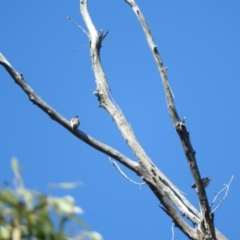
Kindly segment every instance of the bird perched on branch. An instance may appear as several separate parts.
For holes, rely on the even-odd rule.
[[[206,188],[209,184],[211,180],[211,178],[207,177],[205,178],[203,178],[201,179],[203,184],[203,187]],[[194,183],[191,187],[195,189],[196,189],[196,183]]]
[[[80,120],[78,116],[74,116],[76,117],[72,118],[70,122],[71,124],[72,129],[74,130],[78,128],[80,124]]]

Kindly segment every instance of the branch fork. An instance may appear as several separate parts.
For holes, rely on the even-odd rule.
[[[98,98],[100,106],[106,110],[114,120],[124,139],[138,159],[136,163],[108,145],[104,144],[83,132],[78,129],[72,130],[71,123],[40,98],[25,81],[22,74],[17,72],[10,64],[4,56],[0,53],[0,63],[8,72],[14,80],[23,90],[29,97],[30,101],[35,104],[52,118],[81,140],[98,150],[121,163],[133,171],[143,179],[162,204],[162,209],[172,218],[175,225],[184,232],[187,237],[191,239],[227,239],[214,228],[214,216],[210,209],[205,190],[203,186],[195,157],[195,152],[192,147],[186,125],[179,117],[173,99],[174,97],[169,84],[167,74],[167,70],[162,61],[156,45],[142,13],[134,0],[125,0],[131,7],[141,24],[151,51],[155,60],[162,82],[166,96],[169,113],[179,137],[197,187],[201,209],[200,213],[191,205],[179,189],[156,167],[137,140],[133,131],[119,107],[112,98],[107,80],[100,59],[100,50],[103,39],[107,36],[108,32],[104,33],[103,30],[97,31],[88,12],[87,5],[87,0],[80,0],[80,11],[86,26],[88,30],[85,30],[69,18],[67,19],[79,27],[87,35],[90,45],[90,54],[93,72],[95,77],[96,89],[93,94]],[[195,224],[198,228],[193,228],[184,220],[182,216],[186,217]]]

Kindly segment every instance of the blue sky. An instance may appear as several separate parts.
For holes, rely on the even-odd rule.
[[[179,115],[187,118],[186,122],[199,165],[202,176],[209,176],[213,179],[207,190],[210,203],[214,196],[234,174],[235,178],[225,202],[215,215],[215,226],[230,239],[236,239],[238,231],[240,170],[239,157],[240,153],[238,121],[239,117],[240,99],[239,91],[240,61],[239,1],[140,1],[137,1],[148,23],[165,65],[168,67],[168,74]],[[171,239],[171,220],[160,210],[158,201],[146,186],[141,189],[125,180],[112,166],[107,156],[93,149],[77,139],[30,102],[24,93],[1,66],[0,75],[1,125],[0,130],[0,182],[13,179],[13,175],[10,168],[10,159],[14,156],[18,158],[23,169],[23,176],[27,187],[39,190],[44,193],[48,193],[48,184],[66,181],[82,181],[82,186],[72,191],[57,190],[52,193],[59,196],[70,194],[76,198],[77,204],[84,209],[83,219],[95,230],[101,233],[105,240],[136,239]],[[88,47],[84,47],[65,58],[74,49],[88,44],[88,39],[78,28],[66,19],[67,15],[84,27],[83,21],[79,13],[79,1],[25,1],[2,1],[0,9],[0,50],[18,72],[22,72],[29,85],[50,105],[66,118],[70,119],[76,115],[80,116],[82,131],[115,148],[134,160],[135,158],[124,141],[111,118],[104,110],[99,108],[97,99],[93,94],[95,86],[89,55]],[[177,135],[169,118],[164,94],[158,72],[148,47],[140,25],[130,7],[123,1],[89,0],[89,10],[96,28],[110,31],[103,48],[101,58],[113,96],[130,123],[139,141],[156,165],[187,195],[188,200],[198,207],[197,196],[190,187],[193,181]],[[138,177],[123,167],[126,174],[133,179],[140,181]],[[187,239],[176,228],[175,239]]]

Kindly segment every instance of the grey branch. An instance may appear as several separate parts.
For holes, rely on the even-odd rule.
[[[198,195],[203,219],[202,228],[205,237],[208,236],[213,239],[217,239],[216,236],[214,224],[214,218],[209,206],[209,205],[205,190],[202,183],[199,170],[197,164],[195,156],[195,152],[193,148],[189,137],[189,133],[184,123],[180,119],[177,112],[174,102],[173,95],[169,83],[166,69],[161,58],[156,45],[152,36],[150,30],[142,13],[137,5],[134,0],[125,0],[129,5],[132,9],[137,17],[142,27],[146,37],[148,44],[153,56],[157,66],[164,89],[166,97],[169,113],[178,134],[180,138],[182,145],[184,151],[192,174],[197,186],[198,191]],[[175,225],[179,227],[178,223]]]
[[[84,142],[96,149],[102,152],[118,161],[133,171],[137,173],[137,167],[139,164],[128,158],[119,152],[115,149],[97,140],[83,132],[77,129],[73,131],[72,126],[70,121],[69,121],[61,115],[49,105],[40,98],[26,82],[23,78],[23,75],[15,70],[3,55],[0,52],[0,63],[7,71],[13,79],[22,89],[28,96],[30,101],[37,105],[41,109],[52,119],[59,123],[71,133]]]
[[[88,31],[83,30],[89,38],[90,54],[92,62],[92,66],[96,81],[96,90],[94,93],[98,98],[100,106],[106,110],[114,120],[124,139],[137,157],[138,162],[134,162],[113,148],[96,140],[83,132],[77,129],[73,131],[70,122],[62,116],[40,98],[24,80],[22,75],[15,71],[2,54],[0,54],[0,64],[3,65],[15,81],[29,97],[29,99],[46,113],[54,120],[60,124],[78,138],[94,148],[102,152],[121,163],[133,171],[145,181],[161,203],[165,212],[172,218],[175,225],[180,229],[191,239],[204,239],[200,229],[191,227],[188,223],[183,220],[183,215],[195,224],[201,227],[203,217],[188,201],[177,187],[158,169],[145,152],[137,140],[133,131],[130,125],[127,121],[121,110],[112,98],[107,81],[100,59],[100,52],[102,41],[106,35],[102,30],[98,32],[95,28],[87,9],[87,0],[80,0],[80,10]],[[186,127],[183,122],[180,121],[174,104],[172,91],[168,82],[167,73],[159,54],[156,44],[154,42],[149,29],[143,16],[135,2],[131,0],[125,0],[133,9],[142,25],[149,44],[161,76],[166,95],[169,112],[181,140],[182,144],[187,150],[185,153],[189,162],[193,165],[192,170],[196,185],[199,190],[199,197],[203,197],[203,206],[201,206],[203,214],[208,214],[206,194],[201,182],[195,158],[195,153],[191,145]],[[215,240],[213,225],[211,220],[207,219],[205,225],[210,228],[210,232]],[[217,239],[226,239],[219,232]]]
[[[130,182],[137,185],[141,186],[147,184],[143,182],[142,183],[136,182],[131,179],[124,173],[116,162],[110,157],[109,158],[110,162],[111,162],[116,170],[126,179]]]
[[[177,226],[189,237],[196,240],[198,236],[197,230],[193,229],[183,220],[181,215],[176,210],[172,203],[188,218],[199,224],[202,218],[181,193],[178,188],[174,186],[171,182],[155,165],[147,155],[137,140],[133,131],[119,107],[114,101],[109,91],[108,81],[104,72],[100,58],[101,43],[104,35],[102,30],[98,33],[89,14],[87,6],[87,0],[80,0],[80,10],[84,21],[88,31],[90,46],[90,54],[92,63],[92,67],[96,83],[96,90],[94,93],[98,98],[99,102],[99,106],[104,108],[114,120],[124,139],[138,159],[141,167],[139,170],[139,174],[145,181],[160,201]],[[165,89],[167,89],[167,101],[173,103],[173,98],[167,78],[166,69],[164,68],[155,44],[154,43],[152,49],[158,62],[160,62],[160,71],[166,81],[163,81]],[[134,6],[137,15],[141,17],[142,23],[146,26],[145,20],[135,5]],[[151,45],[153,42],[152,35],[146,34],[150,39]],[[178,122],[180,121],[176,112],[175,113],[175,117],[177,116]],[[149,29],[146,30],[149,34]]]
[[[234,178],[234,176],[232,176],[228,184],[224,184],[225,186],[223,189],[218,192],[214,198],[213,203],[211,204],[212,206],[215,202],[217,198],[218,199],[220,194],[224,191],[225,191],[225,195],[224,196],[220,201],[218,205],[212,210],[213,213],[220,207],[226,198],[228,194],[228,192],[230,188],[230,186]]]

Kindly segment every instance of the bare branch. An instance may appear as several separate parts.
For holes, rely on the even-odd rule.
[[[174,240],[174,229],[175,225],[176,224],[172,223],[172,228],[171,226],[172,232],[172,240]]]
[[[72,19],[68,16],[67,17],[68,21],[72,22],[74,24],[79,28],[89,37],[89,35],[85,29],[78,24]]]
[[[18,73],[11,65],[4,56],[0,52],[0,63],[7,71],[15,81],[29,97],[30,101],[37,105],[41,109],[46,113],[54,120],[60,124],[64,127],[70,132],[84,142],[96,149],[115,159],[136,173],[140,176],[144,176],[144,179],[153,191],[154,193],[160,200],[164,205],[166,209],[174,214],[175,210],[168,200],[168,198],[161,189],[156,185],[155,180],[151,176],[140,164],[133,161],[128,158],[116,150],[107,145],[100,142],[96,140],[90,136],[81,131],[77,129],[73,130],[69,121],[62,116],[39,97],[33,90],[25,81],[22,74]],[[186,225],[185,229],[188,228],[189,236],[193,236],[194,234],[193,230],[185,223],[177,213],[175,213],[175,219],[181,219],[177,222],[181,222],[181,225]],[[197,221],[197,210],[192,210],[196,212],[195,218]],[[164,187],[164,179],[162,179],[162,184]],[[179,193],[177,187],[175,194]]]
[[[66,58],[68,57],[80,49],[86,47],[90,45],[87,44],[85,45],[84,45],[75,49],[69,53],[65,56],[63,57]]]
[[[142,183],[136,182],[131,179],[128,177],[127,176],[121,169],[115,161],[110,157],[109,158],[110,162],[111,162],[117,171],[125,178],[130,182],[134,184],[139,185],[141,186],[146,184],[147,183]]]
[[[88,29],[90,37],[89,36],[90,46],[90,54],[92,62],[92,67],[95,77],[97,89],[94,93],[99,99],[99,105],[108,111],[108,112],[114,120],[122,135],[129,146],[137,157],[140,163],[142,169],[139,169],[140,173],[139,175],[143,177],[150,187],[155,193],[166,209],[170,209],[170,212],[174,213],[175,209],[171,206],[170,202],[165,200],[165,194],[170,198],[179,209],[185,209],[191,208],[191,211],[184,211],[187,216],[195,221],[198,221],[198,214],[196,210],[192,210],[191,204],[183,197],[181,193],[171,182],[154,164],[147,155],[142,147],[141,147],[134,134],[129,123],[128,123],[120,109],[114,101],[111,96],[108,85],[106,77],[102,67],[99,54],[100,54],[101,43],[103,38],[103,31],[101,30],[99,34],[95,28],[87,9],[87,0],[80,0],[80,10],[85,23]],[[176,212],[173,217],[179,218]]]
[[[166,69],[160,56],[156,45],[143,15],[134,0],[124,0],[129,4],[136,15],[138,19],[141,24],[147,40],[149,46],[154,58],[162,80],[162,82],[166,96],[168,108],[171,118],[176,129],[178,133],[187,159],[193,176],[195,180],[197,186],[202,215],[204,216],[204,234],[211,235],[213,239],[216,239],[215,232],[213,217],[211,212],[205,190],[202,184],[200,173],[198,169],[197,163],[195,157],[195,152],[191,144],[189,136],[189,132],[188,132],[184,122],[180,120],[174,103],[173,96],[168,80],[167,73]]]
[[[72,130],[70,122],[62,116],[51,107],[42,100],[25,81],[22,75],[15,71],[15,70],[7,60],[1,53],[0,56],[0,64],[4,66],[5,68],[15,81],[23,90],[29,97],[29,99],[46,113],[54,120],[56,121],[77,137],[89,145],[98,150],[117,160],[121,163],[141,176],[146,170],[139,170],[139,164],[129,159],[125,156],[116,150],[107,145],[100,142],[96,140],[90,136],[79,130]],[[196,214],[191,217],[197,219],[196,216],[198,214],[196,210],[194,210]],[[162,181],[165,179],[163,175]],[[175,194],[178,192],[177,188]],[[171,193],[168,194],[171,195]]]
[[[112,99],[110,95],[108,83],[104,72],[102,66],[99,55],[100,53],[101,43],[104,35],[102,29],[99,35],[93,24],[87,8],[87,0],[81,0],[81,4],[80,9],[84,20],[89,32],[90,50],[91,54],[92,66],[94,72],[97,89],[95,92],[95,94],[98,98],[100,102],[100,106],[106,109],[116,123],[124,138],[132,150],[136,155],[139,161],[151,162],[150,158],[148,157],[143,149],[138,142],[132,130],[130,125],[125,118],[119,107],[115,103]]]
[[[169,112],[180,138],[187,158],[193,174],[199,194],[202,212],[202,215],[194,208],[182,194],[180,190],[172,184],[170,180],[158,169],[145,152],[137,140],[131,127],[120,109],[113,99],[108,84],[100,59],[100,50],[102,46],[102,42],[108,33],[104,33],[103,30],[97,31],[88,12],[87,5],[87,0],[80,0],[80,10],[83,18],[88,30],[88,32],[68,17],[68,19],[80,28],[89,37],[90,53],[97,89],[94,93],[98,98],[100,106],[107,110],[107,111],[114,120],[124,139],[137,157],[140,162],[135,162],[109,146],[98,141],[78,129],[72,129],[70,122],[62,116],[41,99],[24,80],[23,75],[15,71],[14,69],[0,52],[0,64],[3,65],[15,81],[23,90],[28,95],[30,100],[56,121],[81,140],[96,149],[115,159],[139,175],[148,185],[152,191],[163,205],[162,209],[172,218],[175,225],[190,239],[203,239],[203,235],[215,240],[216,238],[214,234],[213,215],[208,211],[209,207],[204,188],[203,188],[195,157],[195,152],[192,147],[186,127],[184,122],[179,119],[173,100],[173,94],[168,82],[167,73],[159,54],[149,29],[143,16],[138,7],[133,0],[125,0],[133,9],[142,25],[151,50],[159,70],[166,95]],[[197,228],[192,228],[184,221],[183,216],[185,216],[198,226]],[[218,239],[227,239],[217,232]],[[119,166],[115,165],[119,172]]]
[[[213,210],[212,209],[213,214],[222,204],[226,198],[228,194],[228,192],[230,188],[230,186],[234,178],[234,176],[232,176],[228,184],[224,184],[225,186],[224,188],[217,193],[214,199],[212,204],[210,205],[213,205],[214,204],[216,200],[222,192],[226,190],[224,197],[221,199],[217,207]]]
[[[61,115],[55,110],[40,98],[26,82],[24,79],[22,74],[17,72],[11,65],[4,56],[0,52],[0,63],[7,71],[15,81],[15,83],[19,85],[22,89],[28,96],[30,101],[37,105],[41,109],[47,114],[49,115],[49,117],[57,122],[78,138],[94,148],[98,150],[115,159],[130,169],[137,173],[137,168],[139,164],[128,158],[113,148],[95,139],[81,131],[77,129],[73,130],[69,121]]]

